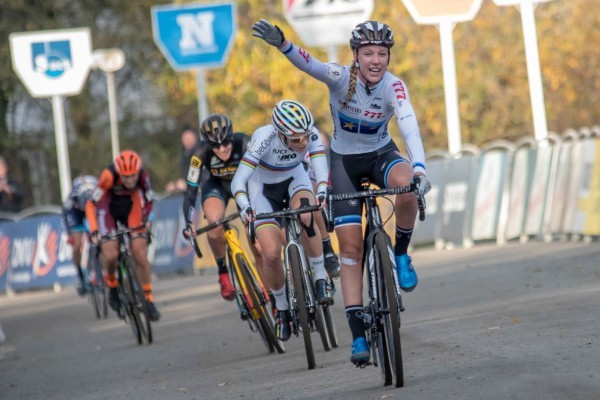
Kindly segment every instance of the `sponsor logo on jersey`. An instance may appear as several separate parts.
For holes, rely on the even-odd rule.
[[[406,98],[406,92],[403,84],[401,81],[397,81],[392,84],[393,88],[394,86],[394,90],[397,99],[401,99],[405,100]]]
[[[285,161],[292,160],[297,158],[297,154],[296,153],[292,153],[290,154],[282,154],[278,156],[278,161]]]
[[[194,168],[200,168],[200,167],[202,163],[200,158],[196,156],[192,156],[192,157],[190,161],[190,166]]]
[[[334,81],[338,81],[341,78],[343,67],[338,64],[328,64],[327,69],[327,76],[330,80]]]
[[[310,54],[305,50],[301,48],[299,48],[299,55],[304,59],[306,63],[309,63],[310,59]]]

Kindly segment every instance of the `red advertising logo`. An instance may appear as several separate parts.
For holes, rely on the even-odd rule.
[[[10,247],[11,245],[10,240],[7,236],[3,235],[0,238],[0,277],[4,275],[8,269],[8,265],[10,252]]]
[[[46,223],[42,223],[38,228],[37,237],[37,241],[34,261],[33,262],[33,273],[37,276],[44,276],[49,273],[57,262],[58,254],[58,235],[56,231],[52,230],[50,225]]]

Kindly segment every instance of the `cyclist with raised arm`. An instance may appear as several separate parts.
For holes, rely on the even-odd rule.
[[[281,30],[264,19],[253,24],[253,35],[262,39],[282,52],[294,66],[327,85],[334,130],[330,153],[331,163],[330,180],[334,194],[358,191],[362,177],[367,177],[374,183],[383,188],[401,187],[415,181],[419,195],[424,195],[430,188],[425,171],[425,156],[416,115],[411,104],[406,84],[388,71],[391,49],[394,44],[393,32],[387,24],[375,21],[368,21],[358,24],[353,30],[349,39],[354,61],[350,66],[321,62],[315,59],[306,51],[286,40]],[[369,360],[370,354],[364,331],[362,289],[363,284],[361,262],[363,255],[362,220],[362,203],[357,201],[336,201],[334,205],[336,234],[340,245],[341,279],[342,289],[348,323],[353,337],[351,362],[361,364]],[[396,196],[394,207],[396,222],[394,254],[401,289],[412,292],[418,281],[411,260],[407,253],[418,210],[416,196],[411,193]],[[402,156],[388,131],[388,123],[394,116],[404,137],[409,157]]]
[[[86,207],[86,215],[90,224],[91,238],[96,244],[103,237],[116,232],[117,220],[132,230],[131,235],[131,251],[136,264],[137,270],[146,298],[150,319],[157,322],[160,318],[160,314],[153,300],[151,276],[152,267],[148,259],[148,242],[149,232],[147,227],[153,207],[153,195],[149,174],[142,166],[142,161],[139,155],[131,150],[124,150],[116,158],[113,163],[103,170],[99,179],[98,185]],[[102,239],[100,246],[102,255],[101,259],[107,275],[107,284],[109,288],[109,305],[118,314],[120,307],[120,303],[117,290],[118,282],[116,275],[116,271],[120,249],[118,239]]]
[[[298,208],[304,200],[312,205],[317,204],[310,179],[302,164],[305,154],[309,153],[311,164],[317,178],[319,199],[324,205],[328,174],[327,163],[320,134],[314,126],[313,118],[309,110],[296,101],[282,100],[277,103],[272,112],[272,124],[261,127],[254,132],[245,154],[232,182],[232,189],[236,201],[242,212],[242,218],[255,224],[256,236],[262,251],[264,272],[276,302],[277,314],[276,328],[278,337],[285,342],[291,335],[291,318],[286,293],[284,273],[282,266],[281,254],[283,246],[280,224],[274,219],[254,221],[254,213],[265,213],[282,210],[287,207]],[[333,300],[324,265],[321,237],[315,226],[312,212],[301,215],[302,221],[308,228],[301,236],[309,262],[314,274],[317,301],[321,304],[331,304]]]
[[[68,235],[67,242],[72,248],[72,260],[77,270],[78,278],[76,289],[80,296],[84,296],[86,293],[87,286],[81,265],[82,257],[83,240],[84,234],[88,233],[88,227],[85,220],[85,207],[87,202],[90,198],[98,183],[98,179],[94,176],[90,175],[82,175],[77,177],[73,180],[71,192],[61,206],[61,221],[64,228]]]
[[[218,221],[224,217],[228,201],[233,198],[231,186],[231,182],[245,152],[250,137],[244,133],[238,132],[234,133],[232,122],[225,114],[212,114],[202,121],[200,131],[202,141],[196,148],[190,160],[187,176],[187,188],[183,206],[183,211],[186,224],[184,235],[187,239],[194,234],[193,220],[198,190],[199,186],[201,190],[201,204],[208,224]],[[208,242],[217,265],[221,295],[225,300],[230,301],[235,299],[236,293],[227,270],[225,259],[226,255],[226,239],[223,227],[219,227],[208,232]],[[255,246],[250,246],[252,252],[259,271],[261,271],[262,258]]]

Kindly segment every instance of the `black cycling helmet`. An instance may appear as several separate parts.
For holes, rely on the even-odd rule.
[[[350,46],[353,51],[357,50],[361,47],[369,45],[381,45],[386,47],[389,49],[394,45],[393,32],[387,24],[376,21],[367,21],[357,25],[352,32],[350,42]]]
[[[228,117],[223,114],[212,114],[203,120],[200,129],[201,137],[210,145],[214,147],[227,142],[230,141],[233,133],[232,122]]]

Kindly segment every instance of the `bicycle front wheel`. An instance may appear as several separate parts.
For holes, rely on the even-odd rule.
[[[149,344],[151,344],[153,340],[151,325],[147,303],[144,292],[137,273],[136,266],[132,259],[128,258],[126,261],[129,275],[129,281],[131,298],[132,312],[136,323],[140,333],[141,338],[138,339],[138,343],[142,344],[144,340]]]
[[[321,308],[322,308],[328,337],[331,348],[338,348],[338,343],[336,330],[331,313],[331,309],[330,305],[322,305]]]
[[[90,247],[88,258],[88,271],[93,271],[95,280],[89,284],[91,289],[90,293],[96,316],[99,319],[108,317],[108,305],[106,289],[106,285],[104,284],[103,269],[101,263],[96,254],[96,248]]]
[[[124,320],[126,324],[128,322],[139,345],[142,343],[142,336],[135,317],[133,309],[134,308],[134,304],[133,300],[135,295],[134,295],[130,281],[130,277],[125,266],[123,265],[123,261],[119,261],[118,272],[119,270],[119,283],[118,288],[120,304],[120,315]]]
[[[236,258],[241,274],[240,280],[244,282],[244,285],[247,289],[249,299],[243,298],[250,315],[249,318],[251,318],[260,334],[266,346],[270,353],[274,352],[275,350],[279,353],[284,353],[285,351],[283,344],[277,337],[275,331],[275,322],[271,313],[267,305],[267,301],[262,294],[260,287],[256,278],[252,273],[251,269],[246,260],[243,256],[238,254]]]
[[[308,369],[314,369],[316,365],[315,361],[313,348],[310,334],[309,315],[307,307],[306,295],[307,291],[303,271],[300,252],[298,246],[290,246],[289,251],[289,259],[293,282],[293,289],[295,292],[295,297],[304,341],[308,365]]]
[[[398,296],[392,270],[395,267],[391,260],[390,249],[387,238],[382,232],[375,235],[375,247],[380,268],[379,272],[383,278],[384,283],[380,288],[380,301],[381,305],[383,330],[387,355],[396,387],[402,387],[404,384],[402,355],[401,350],[400,325],[400,318]]]

